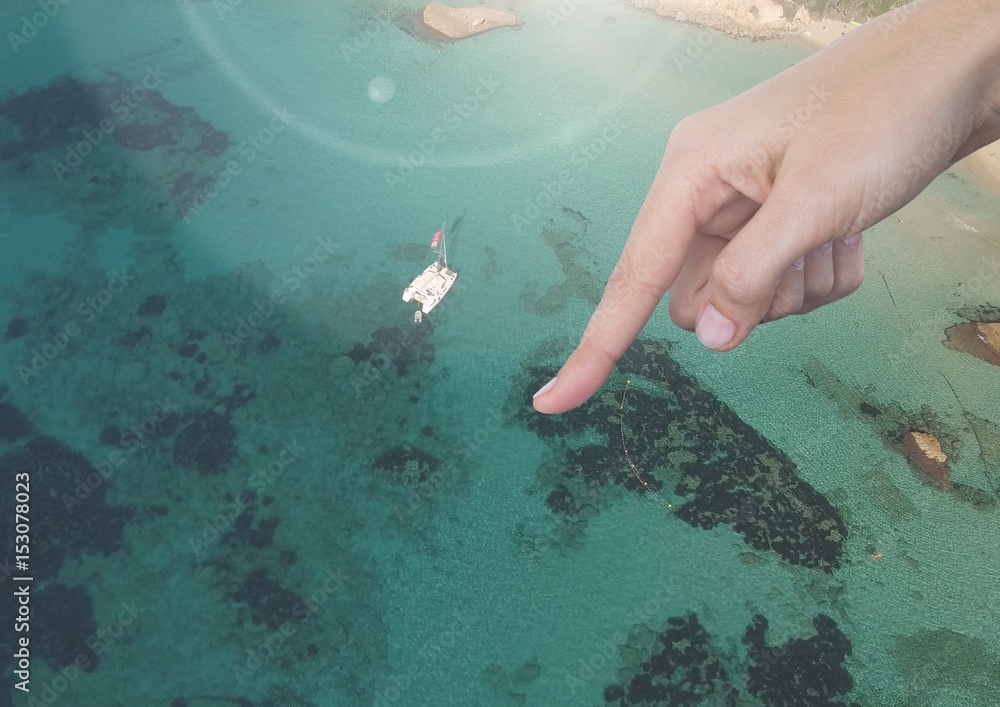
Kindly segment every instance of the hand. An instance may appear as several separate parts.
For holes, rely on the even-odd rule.
[[[954,162],[1000,136],[1000,3],[993,0],[919,0],[864,25],[781,74],[724,103],[683,120],[672,133],[661,164],[601,300],[577,347],[552,382],[535,395],[537,411],[556,414],[582,404],[603,384],[669,288],[669,316],[682,328],[695,331],[702,344],[719,352],[736,348],[759,323],[809,311],[852,293],[863,281],[862,231],[903,207]]]

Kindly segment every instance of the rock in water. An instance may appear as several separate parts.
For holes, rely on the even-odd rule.
[[[950,479],[951,471],[947,464],[947,456],[944,452],[938,439],[932,435],[916,431],[910,431],[904,436],[903,451],[909,462],[926,475],[935,485],[944,490],[952,490]]]
[[[976,322],[955,325],[945,331],[947,339],[945,345],[952,349],[973,355],[991,364],[1000,366],[1000,323],[994,322]]]
[[[504,26],[518,26],[517,18],[513,13],[481,7],[455,8],[435,1],[423,7],[422,20],[426,26],[449,39],[459,39],[471,36]]]

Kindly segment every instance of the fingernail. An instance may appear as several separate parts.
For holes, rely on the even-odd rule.
[[[533,395],[533,399],[548,392],[556,383],[557,377],[553,377],[552,379],[541,388]]]
[[[847,247],[852,248],[857,248],[861,241],[863,233],[859,233],[843,240],[844,243]]]
[[[708,348],[713,349],[723,348],[731,342],[735,334],[735,325],[727,319],[709,303],[696,325],[696,335],[700,342]]]
[[[828,251],[833,247],[833,243],[832,242],[828,242],[819,246],[819,250],[824,251]]]
[[[802,256],[793,262],[793,267],[798,270],[802,270],[804,266],[804,256]]]

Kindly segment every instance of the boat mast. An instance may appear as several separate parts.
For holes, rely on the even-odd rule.
[[[443,222],[441,230],[442,236],[441,240],[442,242],[442,246],[441,255],[443,259],[444,264],[446,268],[448,267],[446,251],[445,225],[446,222]]]

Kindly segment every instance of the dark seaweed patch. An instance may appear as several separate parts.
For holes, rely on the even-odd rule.
[[[233,595],[234,600],[246,602],[250,609],[253,624],[264,624],[272,631],[277,630],[286,621],[301,621],[307,610],[306,604],[296,593],[284,587],[263,569],[257,569],[250,573]]]
[[[387,363],[393,366],[397,375],[401,377],[406,376],[414,366],[429,366],[434,360],[434,348],[430,338],[432,327],[429,321],[425,321],[423,326],[402,328],[398,326],[380,328],[373,332],[369,344],[356,343],[347,354],[355,364],[366,363],[379,370]]]
[[[138,315],[147,317],[160,316],[165,310],[167,303],[166,298],[161,295],[149,295],[138,308]]]
[[[769,622],[762,614],[754,616],[743,637],[743,643],[747,646],[750,663],[747,688],[767,707],[784,707],[788,705],[808,705],[812,707],[832,707],[846,704],[838,698],[853,690],[853,678],[843,664],[852,651],[851,643],[833,619],[821,613],[812,620],[816,635],[807,639],[793,638],[781,645],[769,646],[765,640]],[[861,707],[856,703],[850,703],[851,707]]]
[[[94,639],[98,628],[94,619],[92,602],[86,589],[81,586],[69,586],[56,582],[46,586],[34,595],[33,620],[31,630],[33,646],[37,643],[39,653],[54,671],[77,663],[77,667],[87,672],[96,670],[100,661],[99,654],[94,652],[94,646],[99,644]]]
[[[147,75],[135,79],[111,72],[100,81],[86,82],[71,76],[59,76],[48,83],[20,94],[0,96],[0,120],[10,128],[0,135],[0,176],[9,182],[20,207],[44,213],[56,208],[91,232],[119,225],[143,233],[164,234],[176,217],[186,217],[201,194],[193,190],[219,170],[217,159],[231,146],[229,135],[204,121],[192,109],[174,105],[155,89],[142,84],[151,79],[158,82],[159,68],[148,67]],[[135,162],[134,153],[150,154],[141,164]],[[190,175],[184,183],[192,189],[177,189],[183,175]]]
[[[37,436],[27,442],[24,448],[0,459],[0,478],[12,479],[15,472],[28,472],[33,486],[43,490],[32,493],[32,571],[36,577],[52,578],[57,575],[66,558],[94,552],[109,555],[121,549],[123,529],[133,515],[133,511],[127,507],[107,505],[105,499],[108,486],[105,478],[87,459],[51,437]],[[13,483],[0,484],[0,502],[13,509]]]
[[[373,463],[373,468],[377,473],[386,475],[410,485],[415,485],[427,481],[441,467],[441,461],[424,450],[408,444],[403,444],[387,449],[378,456]]]
[[[177,463],[197,469],[201,474],[222,474],[235,455],[235,447],[236,431],[229,418],[213,411],[208,411],[196,416],[194,420],[182,429],[175,439],[174,450],[174,459]]]
[[[718,705],[722,707],[736,707],[739,693],[730,683],[730,678],[711,645],[710,636],[693,613],[683,617],[673,617],[668,620],[666,629],[655,637],[654,647],[647,659],[639,665],[628,683],[608,685],[604,690],[604,702],[625,707],[632,705],[669,705],[673,707],[697,707],[701,705]]]
[[[7,340],[12,340],[20,338],[27,334],[30,328],[27,320],[20,317],[15,317],[9,321],[5,329],[4,338]]]
[[[836,509],[818,491],[800,479],[792,461],[671,360],[668,344],[640,339],[628,350],[619,366],[633,379],[623,410],[621,393],[598,395],[581,408],[560,416],[537,415],[530,406],[530,394],[555,373],[554,368],[529,368],[529,382],[518,416],[540,437],[566,449],[563,465],[546,501],[552,510],[577,522],[625,491],[647,493],[673,488],[671,508],[679,519],[704,530],[727,524],[754,548],[775,552],[787,562],[830,571],[839,565],[848,530]],[[623,438],[642,481],[633,473],[623,452]],[[622,375],[617,376],[617,390],[623,390]],[[594,438],[603,438],[604,444],[593,444]]]
[[[0,401],[0,440],[8,442],[14,442],[28,435],[32,432],[32,427],[31,423],[21,410],[12,403],[4,401]]]

